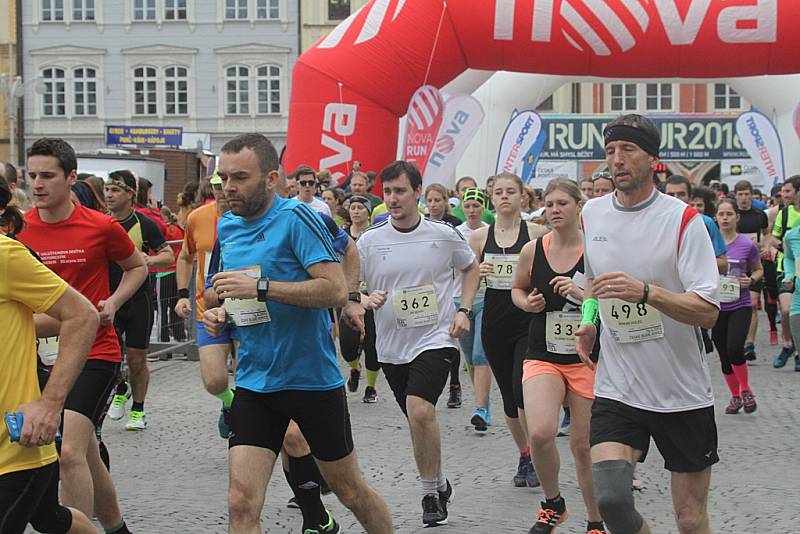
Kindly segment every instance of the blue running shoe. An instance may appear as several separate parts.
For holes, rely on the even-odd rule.
[[[794,352],[794,347],[783,347],[779,355],[774,358],[773,363],[773,367],[777,369],[782,368],[785,366],[788,360]]]
[[[487,414],[486,409],[481,407],[477,407],[470,421],[474,427],[475,431],[480,432],[486,432],[488,429]]]

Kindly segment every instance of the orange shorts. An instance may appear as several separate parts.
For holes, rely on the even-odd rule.
[[[523,384],[528,380],[536,376],[548,374],[560,376],[564,382],[568,390],[581,397],[593,400],[595,398],[593,393],[595,376],[595,372],[582,363],[562,365],[538,360],[525,360],[523,366]]]

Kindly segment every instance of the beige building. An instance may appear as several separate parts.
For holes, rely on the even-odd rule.
[[[9,94],[12,88],[13,81],[17,74],[16,15],[16,0],[0,0],[0,12],[7,15],[0,18],[0,74],[1,78],[0,83],[0,160],[6,161],[10,160],[16,164],[17,160],[16,156],[9,154],[10,147],[9,128]],[[20,104],[17,99],[16,105]]]
[[[341,22],[368,2],[368,0],[301,0],[300,24],[301,38],[301,53],[306,51]]]

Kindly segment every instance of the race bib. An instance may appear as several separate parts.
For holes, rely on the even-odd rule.
[[[740,297],[740,282],[737,276],[720,276],[720,289],[719,294],[721,303],[731,303],[737,301]]]
[[[236,327],[251,326],[272,321],[271,320],[266,303],[260,302],[256,299],[239,299],[229,298],[225,300],[224,306],[227,313],[232,319]],[[261,271],[260,266],[255,266],[235,270],[256,279],[261,278]]]
[[[43,365],[50,367],[56,363],[59,349],[59,339],[58,335],[53,337],[37,338],[37,353]]]
[[[618,299],[600,299],[602,324],[607,328],[615,341],[619,343],[632,343],[658,339],[664,337],[664,328],[660,313],[654,308],[646,304],[634,304]]]
[[[513,254],[485,254],[484,260],[493,264],[493,269],[492,274],[486,277],[487,287],[492,289],[507,290],[512,290],[514,274],[519,260],[519,255]]]
[[[581,312],[576,312],[551,311],[546,314],[546,341],[547,351],[556,354],[576,354],[577,350],[576,348],[575,333],[580,326],[581,318]]]
[[[393,291],[393,306],[398,329],[432,325],[437,323],[439,318],[438,305],[433,284],[427,284],[414,287],[397,289]]]

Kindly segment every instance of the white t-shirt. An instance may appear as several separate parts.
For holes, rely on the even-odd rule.
[[[473,231],[466,222],[465,222],[455,227],[462,235],[468,243],[469,239]],[[481,279],[481,281],[478,292],[475,297],[476,300],[484,298],[486,288],[485,279]],[[456,294],[456,298],[460,298],[461,294],[461,279],[459,276],[459,282]],[[481,220],[481,227],[485,227],[490,226]]]
[[[427,350],[458,346],[457,340],[449,335],[449,329],[456,312],[452,303],[461,279],[460,271],[467,268],[476,258],[462,235],[447,223],[422,218],[418,226],[410,231],[400,231],[393,226],[390,218],[365,230],[357,242],[361,265],[361,279],[365,281],[370,292],[377,289],[389,291],[387,301],[375,314],[378,360],[383,363],[402,364],[413,361],[418,355]],[[438,309],[438,319],[425,326],[403,326],[403,309],[424,302],[427,306],[432,304],[424,295],[424,291],[432,291],[435,296],[435,304]],[[405,292],[409,299],[401,298]]]
[[[584,259],[587,279],[609,272],[623,271],[636,278],[677,293],[692,292],[718,307],[718,292],[719,278],[714,252],[703,221],[694,209],[680,201],[656,191],[649,199],[632,208],[623,208],[612,194],[588,201],[582,212],[585,244]],[[661,312],[662,337],[634,342],[618,342],[612,333],[612,314],[619,314],[622,303],[617,303],[617,311],[611,311],[610,302],[601,303],[601,320],[603,324],[600,342],[600,353],[595,382],[595,396],[612,399],[637,408],[659,412],[677,412],[713,406],[713,397],[709,369],[699,328],[674,320]],[[634,303],[626,311],[636,313],[637,307]]]
[[[323,201],[316,197],[313,197],[311,202],[307,203],[311,208],[320,213],[322,213],[330,217],[332,217],[329,206]],[[296,199],[301,200],[299,196]]]

